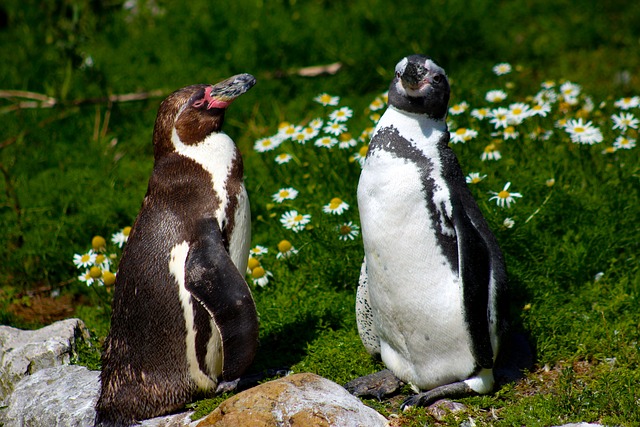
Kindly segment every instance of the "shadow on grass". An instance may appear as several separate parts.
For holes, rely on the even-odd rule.
[[[270,332],[265,336],[261,338],[257,354],[251,369],[252,372],[278,368],[276,369],[288,368],[299,362],[305,357],[308,345],[316,339],[321,333],[323,327],[330,326],[338,323],[335,313],[326,313],[322,315],[312,313],[308,313],[294,321],[286,324],[279,328]]]

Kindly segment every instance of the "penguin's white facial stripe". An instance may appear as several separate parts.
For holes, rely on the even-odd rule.
[[[425,67],[428,71],[430,76],[431,75],[440,74],[446,77],[446,74],[444,69],[439,66],[434,62],[430,59],[427,59],[425,63]]]
[[[405,57],[399,62],[398,63],[395,68],[395,72],[396,76],[402,75],[404,72],[406,68],[408,61],[409,60]]]
[[[195,340],[196,336],[196,331],[194,323],[194,316],[191,293],[185,288],[185,266],[189,250],[189,245],[185,240],[172,248],[170,255],[170,260],[168,265],[169,271],[175,280],[179,290],[179,297],[183,311],[185,321],[186,333],[186,347],[187,361],[191,378],[195,381],[198,386],[203,389],[208,389],[215,388],[216,382],[210,378],[207,374],[201,371],[197,360]],[[213,329],[212,334],[216,334],[218,329]]]

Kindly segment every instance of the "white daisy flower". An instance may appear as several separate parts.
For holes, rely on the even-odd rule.
[[[634,117],[634,115],[630,113],[621,113],[618,115],[612,115],[611,118],[614,123],[612,129],[619,129],[623,132],[626,132],[630,128],[637,129],[639,123],[638,119]]]
[[[347,131],[347,127],[343,123],[337,122],[328,122],[326,126],[323,129],[324,132],[331,135],[338,136],[344,132]]]
[[[614,102],[614,106],[623,110],[628,110],[640,106],[640,96],[635,96],[633,97],[628,97],[622,98]]]
[[[318,147],[327,148],[329,149],[338,144],[338,140],[335,138],[329,136],[325,136],[320,138],[315,141],[314,145]]]
[[[279,125],[278,131],[276,137],[281,140],[281,142],[285,140],[290,139],[297,133],[301,130],[301,127],[292,124],[288,122],[284,122]]]
[[[302,230],[306,227],[304,226],[309,223],[311,219],[311,215],[307,214],[301,214],[294,210],[286,212],[281,216],[280,221],[285,228],[297,232]]]
[[[357,146],[357,142],[348,131],[339,136],[339,143],[338,147],[341,149],[346,149]]]
[[[297,190],[291,187],[287,188],[283,188],[279,190],[278,191],[278,192],[272,195],[272,198],[275,202],[280,203],[284,202],[284,200],[291,200],[295,199],[298,195],[299,194]]]
[[[278,243],[277,247],[279,252],[276,256],[277,259],[285,259],[290,257],[298,253],[298,250],[287,240],[283,240]]]
[[[550,89],[543,89],[536,94],[533,98],[534,102],[538,104],[551,104],[555,103],[558,99],[558,94],[554,90]]]
[[[507,116],[507,120],[510,125],[518,125],[522,123],[525,119],[531,116],[530,106],[524,103],[515,103],[510,105],[508,111]]]
[[[507,95],[505,91],[499,90],[490,90],[486,93],[485,98],[485,100],[489,102],[495,103],[500,102],[506,99]]]
[[[332,96],[326,93],[323,93],[313,98],[314,101],[319,103],[323,105],[324,106],[335,106],[339,104],[340,98],[337,96]]]
[[[630,149],[636,146],[636,140],[631,138],[628,138],[624,136],[619,136],[615,141],[613,145],[614,149]]]
[[[385,103],[381,97],[376,97],[373,102],[369,105],[369,109],[372,111],[377,111],[385,107]]]
[[[479,108],[471,111],[471,116],[479,120],[483,120],[488,117],[490,117],[490,110],[487,108]]]
[[[465,178],[466,183],[469,184],[477,184],[483,180],[488,175],[480,175],[480,173],[476,172],[470,172]]]
[[[493,124],[496,129],[505,128],[509,125],[508,121],[509,115],[509,110],[502,107],[490,110],[490,123]]]
[[[319,118],[315,118],[309,122],[308,126],[319,131],[322,127],[324,123],[323,119]]]
[[[504,187],[500,192],[490,192],[495,195],[488,200],[496,200],[498,206],[510,208],[511,203],[515,203],[515,197],[519,198],[523,196],[519,193],[509,192],[508,190],[511,184],[510,182],[507,182]]]
[[[286,153],[281,153],[275,157],[275,161],[279,164],[281,165],[287,163],[292,160],[292,156],[290,154]]]
[[[491,143],[485,147],[481,156],[481,160],[483,161],[490,160],[497,160],[501,159],[501,154],[497,147],[496,143]]]
[[[533,106],[530,111],[530,116],[536,115],[542,117],[546,117],[551,111],[551,104],[547,103],[548,102],[544,102],[542,103],[538,103]]]
[[[78,280],[85,283],[87,286],[91,286],[95,281],[97,279],[93,278],[89,269],[87,269],[83,274],[78,277]]]
[[[567,99],[573,99],[577,98],[580,94],[582,89],[580,85],[567,81],[560,86],[559,91],[560,89],[560,94],[564,97],[566,102],[568,102]]]
[[[120,248],[122,248],[125,243],[127,242],[131,229],[131,227],[127,226],[118,232],[114,233],[111,237],[111,239],[112,243],[116,245]]]
[[[90,249],[87,253],[83,254],[74,254],[73,261],[77,268],[86,268],[94,265],[97,255],[97,253]]]
[[[348,121],[348,119],[352,117],[353,114],[353,110],[348,107],[345,106],[333,111],[329,116],[329,119],[334,122],[344,122]]]
[[[273,150],[279,146],[283,141],[283,140],[280,136],[276,135],[277,136],[272,136],[263,138],[256,141],[254,145],[254,150],[261,153]]]
[[[266,270],[262,266],[258,266],[251,271],[251,277],[254,284],[261,287],[265,287],[269,282],[269,277],[273,277],[272,273]]]
[[[349,209],[349,205],[340,198],[332,198],[329,204],[323,206],[323,212],[329,214],[341,215],[345,211]]]
[[[511,72],[512,68],[510,64],[508,63],[499,63],[493,67],[493,72],[498,76],[507,74]]]
[[[264,246],[258,245],[254,246],[256,247],[251,248],[249,252],[251,257],[256,258],[256,259],[268,253],[268,248]]]
[[[306,135],[303,133],[303,129],[299,129],[291,138],[292,141],[297,143],[303,145],[306,143],[307,139]]]
[[[338,227],[339,239],[345,241],[350,240],[354,240],[359,234],[359,227],[351,221],[344,223]]]
[[[459,128],[455,131],[450,133],[450,142],[455,144],[459,142],[464,143],[474,138],[478,135],[478,132],[472,129],[464,128]]]
[[[503,136],[504,140],[513,139],[517,139],[518,135],[519,137],[519,132],[515,130],[514,126],[509,126],[505,128],[503,132]]]
[[[469,108],[469,104],[467,102],[463,101],[459,103],[450,107],[448,112],[452,115],[459,115],[463,113]]]
[[[570,135],[572,142],[583,144],[592,145],[603,141],[603,137],[599,129],[593,126],[591,122],[583,123],[582,118],[576,119],[568,120],[564,130]]]

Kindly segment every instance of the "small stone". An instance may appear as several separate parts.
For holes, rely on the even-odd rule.
[[[272,427],[284,425],[323,427],[336,426],[347,427],[365,426],[370,427],[385,426],[387,422],[383,416],[350,394],[340,385],[314,374],[301,373],[265,383],[238,394],[228,399],[200,422],[196,427],[232,427],[239,426]]]
[[[441,399],[428,406],[427,410],[435,419],[439,421],[443,419],[447,414],[466,410],[467,406],[461,403],[452,401],[445,399]]]

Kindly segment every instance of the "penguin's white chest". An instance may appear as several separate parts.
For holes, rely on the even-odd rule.
[[[229,241],[229,253],[235,265],[243,275],[246,270],[251,237],[250,212],[249,200],[244,183],[239,183],[239,192],[233,196],[228,193],[228,181],[230,177],[234,162],[239,161],[236,157],[240,155],[232,139],[223,132],[214,133],[210,135],[202,142],[196,145],[182,144],[175,129],[172,136],[174,145],[179,153],[193,160],[199,164],[210,174],[212,187],[219,199],[220,203],[214,214],[221,228],[230,222],[234,224]],[[234,204],[237,208],[232,212],[233,218],[226,218],[229,204]],[[232,196],[236,200],[231,200]]]
[[[366,261],[369,297],[375,331],[380,339],[381,356],[384,362],[398,377],[423,389],[428,389],[469,375],[475,367],[470,338],[466,328],[463,310],[463,290],[457,269],[446,257],[438,241],[436,231],[455,234],[454,229],[443,227],[443,221],[434,220],[448,214],[448,192],[440,177],[437,163],[431,166],[431,191],[427,192],[424,185],[425,170],[415,163],[393,152],[379,149],[371,153],[362,172],[358,188],[358,199]],[[430,198],[435,202],[429,206],[426,198]]]

